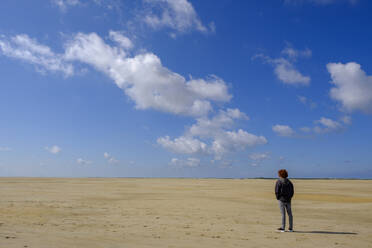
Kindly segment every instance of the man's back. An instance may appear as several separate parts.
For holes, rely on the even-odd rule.
[[[294,194],[294,188],[292,183],[289,179],[285,178],[281,178],[277,180],[275,188],[276,199],[284,202],[290,202]]]

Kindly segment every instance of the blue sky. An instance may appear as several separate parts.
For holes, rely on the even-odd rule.
[[[287,168],[292,177],[347,177],[372,178],[371,140],[372,108],[371,15],[372,2],[361,0],[206,1],[176,0],[140,0],[136,1],[96,0],[54,0],[14,2],[5,0],[0,10],[0,176],[56,176],[79,177],[83,176],[122,177],[275,177],[278,169]]]

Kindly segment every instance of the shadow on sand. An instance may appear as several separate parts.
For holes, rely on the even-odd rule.
[[[338,232],[322,231],[293,231],[296,233],[308,233],[312,234],[310,233],[317,234],[334,234],[349,235],[357,235],[357,233],[351,232]]]

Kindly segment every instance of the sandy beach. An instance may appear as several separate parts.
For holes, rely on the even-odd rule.
[[[292,247],[372,247],[372,181],[354,180],[293,180],[295,187],[295,195],[293,203],[295,233],[278,233],[274,230],[280,226],[280,213],[274,193],[274,180],[246,179],[127,179],[92,178],[76,179],[54,178],[0,178],[0,248],[24,247],[35,248],[90,247],[121,248],[130,247]]]

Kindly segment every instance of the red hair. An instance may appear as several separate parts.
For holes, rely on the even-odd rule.
[[[278,175],[283,178],[287,178],[288,176],[288,172],[284,169],[282,169],[278,171]]]

